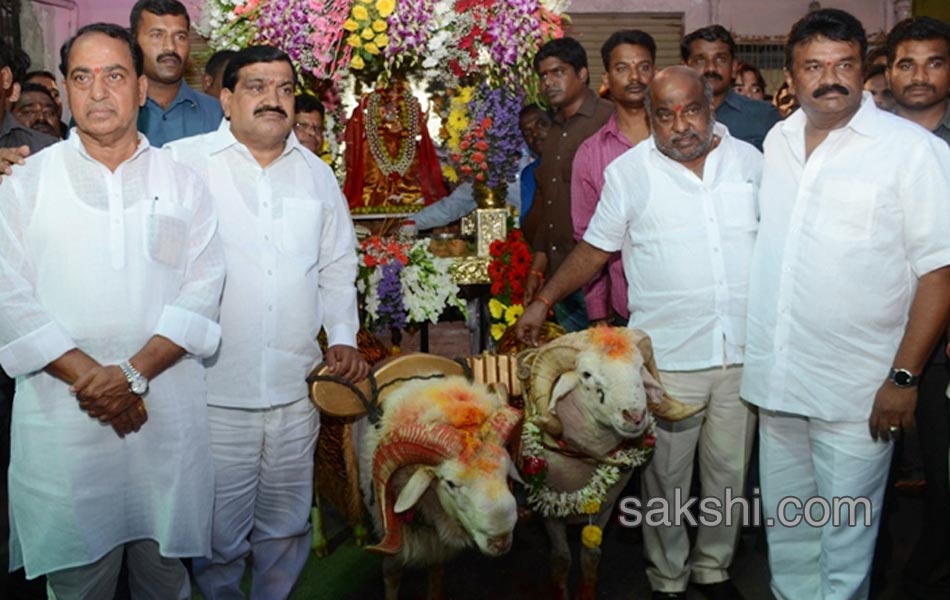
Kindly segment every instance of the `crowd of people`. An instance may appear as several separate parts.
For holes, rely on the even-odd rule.
[[[643,498],[686,498],[696,469],[701,497],[725,501],[759,482],[765,518],[783,524],[766,528],[772,594],[781,600],[867,598],[895,441],[916,422],[922,449],[926,528],[904,573],[907,597],[944,597],[950,589],[947,327],[950,267],[950,26],[922,16],[897,23],[880,49],[870,51],[863,25],[846,11],[812,10],[790,28],[785,54],[785,84],[770,97],[760,70],[737,61],[734,36],[719,24],[692,31],[680,42],[682,64],[657,70],[655,39],[641,30],[618,30],[602,45],[604,95],[591,90],[586,51],[571,37],[545,43],[533,59],[545,105],[526,105],[518,116],[524,144],[516,197],[533,257],[517,336],[531,344],[549,318],[568,330],[625,324],[650,334],[663,385],[676,398],[704,409],[684,422],[657,421],[655,455],[642,474]],[[191,598],[194,580],[205,598],[240,598],[244,571],[251,569],[251,598],[289,598],[310,550],[313,459],[320,419],[309,399],[305,376],[322,360],[337,377],[358,382],[370,369],[357,350],[356,241],[346,202],[334,173],[322,160],[325,109],[313,95],[299,94],[296,68],[286,53],[268,45],[218,52],[207,61],[201,92],[184,82],[191,18],[179,0],[138,0],[124,25],[98,23],[83,27],[62,47],[60,67],[68,114],[52,72],[31,70],[24,53],[0,43],[0,350],[4,469],[2,494],[11,568],[30,580],[43,577],[49,599],[112,599],[124,564],[132,598]],[[684,598],[689,585],[711,600],[743,598],[729,576],[742,523],[736,507],[727,523],[701,524],[693,541],[684,525],[644,523],[646,574],[655,598]],[[851,524],[788,524],[784,500],[855,499]],[[462,185],[415,217],[420,230],[448,223],[475,208],[470,185]],[[321,328],[328,334],[325,354],[316,341]],[[758,472],[749,473],[757,437]]]

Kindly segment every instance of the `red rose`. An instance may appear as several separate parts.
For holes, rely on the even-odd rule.
[[[523,460],[522,470],[524,474],[529,477],[540,475],[546,470],[547,466],[546,460],[544,458],[535,456],[529,456]]]
[[[472,153],[471,158],[474,163],[483,163],[485,160],[485,153],[477,151]]]
[[[477,173],[475,177],[476,181],[480,182],[484,182],[485,181],[485,177],[483,173]]]
[[[474,145],[477,150],[483,151],[483,152],[488,150],[489,148],[489,144],[483,140],[479,140]]]
[[[463,140],[460,144],[460,148],[463,150],[468,150],[471,144],[468,140]]]
[[[655,446],[656,440],[655,436],[647,434],[643,436],[642,445],[645,447],[651,448]]]

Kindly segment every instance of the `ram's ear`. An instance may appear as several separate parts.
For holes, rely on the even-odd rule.
[[[508,477],[522,485],[526,485],[516,467],[513,461],[509,460],[508,463]]]
[[[660,383],[650,372],[646,365],[640,367],[640,374],[647,397],[647,401],[649,406],[659,405],[664,400],[665,391]]]
[[[394,510],[398,514],[410,509],[417,503],[428,488],[434,478],[434,473],[431,469],[424,467],[420,467],[410,478],[406,485],[401,491],[395,503]]]
[[[549,412],[552,414],[557,414],[556,407],[557,402],[572,391],[578,385],[580,378],[575,371],[570,371],[562,374],[557,381],[552,391],[549,406]]]

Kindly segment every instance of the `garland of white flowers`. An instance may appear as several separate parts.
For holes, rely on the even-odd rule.
[[[416,143],[420,134],[418,116],[420,109],[418,100],[408,90],[403,92],[402,97],[400,121],[403,127],[408,129],[408,134],[403,136],[396,157],[390,156],[389,152],[379,134],[379,124],[380,93],[374,91],[369,97],[366,133],[371,152],[382,174],[387,177],[395,172],[403,177],[413,163],[416,151]]]
[[[590,506],[599,506],[603,504],[608,489],[618,481],[623,470],[645,465],[652,455],[653,448],[649,446],[635,447],[618,449],[609,455],[609,463],[601,462],[586,485],[578,490],[567,492],[557,491],[546,485],[542,476],[527,480],[530,490],[528,501],[532,508],[543,516],[559,518],[590,513]],[[543,433],[536,423],[525,421],[522,433],[522,454],[525,459],[531,458],[544,460]],[[654,426],[652,418],[643,436],[654,436]]]

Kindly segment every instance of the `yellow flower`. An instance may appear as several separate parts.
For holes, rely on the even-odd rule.
[[[368,27],[363,29],[361,33],[361,37],[366,40],[372,40],[375,36],[376,35],[372,30],[372,29]]]
[[[382,48],[387,46],[389,41],[387,34],[382,33],[375,36],[374,42],[378,47]]]
[[[395,7],[395,0],[378,0],[376,4],[377,9],[381,18],[387,18],[394,11]]]
[[[450,165],[446,164],[441,167],[441,170],[444,178],[453,183],[458,182],[458,175],[454,167]]]
[[[489,302],[489,310],[491,315],[493,319],[501,319],[504,314],[507,306],[495,298],[491,298]]]
[[[468,124],[467,112],[464,110],[453,110],[449,113],[447,127],[450,132],[459,132],[463,131],[467,128]]]
[[[515,324],[524,311],[524,307],[520,304],[516,304],[508,307],[505,311],[504,317],[506,324],[510,326]]]
[[[474,86],[467,86],[459,88],[459,92],[458,99],[461,103],[467,104],[471,101],[474,91]]]
[[[592,499],[585,503],[583,509],[584,513],[589,514],[595,514],[599,512],[600,508],[600,502],[596,499]]]
[[[347,44],[355,48],[360,48],[362,45],[362,40],[358,34],[352,34],[347,37]]]
[[[359,30],[359,23],[352,19],[347,19],[343,25],[343,29],[351,32],[355,32]]]
[[[387,27],[387,22],[381,19],[376,19],[372,24],[372,29],[377,32],[382,32],[386,31]]]
[[[369,19],[369,13],[365,6],[359,5],[355,5],[352,9],[352,17],[357,20],[362,21]]]
[[[329,153],[324,153],[320,155],[320,159],[324,161],[326,164],[332,167],[333,165],[334,160],[331,154]]]
[[[369,54],[374,55],[379,55],[380,51],[379,47],[373,42],[369,42],[365,44],[364,48]]]
[[[351,69],[361,70],[365,67],[365,63],[362,57],[358,53],[351,58],[350,64]]]
[[[591,549],[599,547],[602,541],[602,532],[601,528],[595,525],[587,525],[582,530],[581,541],[584,546]]]
[[[506,324],[500,323],[496,323],[491,325],[490,333],[493,340],[499,340],[504,334],[507,328]]]

